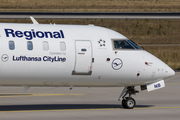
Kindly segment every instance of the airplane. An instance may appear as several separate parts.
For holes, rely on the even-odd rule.
[[[36,86],[55,87],[121,87],[125,87],[120,95],[118,100],[122,102],[122,106],[127,109],[134,109],[136,102],[131,96],[139,92],[135,88],[135,86],[140,86],[141,90],[145,90],[150,91],[159,89],[165,87],[164,79],[172,76],[176,73],[171,68],[155,56],[140,48],[137,44],[118,32],[112,30],[107,28],[91,25],[66,25],[44,24],[40,24],[32,17],[30,17],[33,23],[34,24],[0,23],[0,54],[1,58],[0,67],[0,86],[24,86],[23,93],[30,87]]]

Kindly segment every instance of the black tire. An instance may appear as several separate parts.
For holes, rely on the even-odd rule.
[[[124,108],[128,108],[127,107],[125,103],[126,100],[124,98],[122,101],[122,105]]]
[[[127,109],[133,109],[135,107],[136,103],[134,99],[130,97],[127,97],[125,101],[124,106],[126,106]]]

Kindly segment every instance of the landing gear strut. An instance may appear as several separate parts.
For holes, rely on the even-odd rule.
[[[122,92],[118,100],[120,101],[122,96],[123,101],[122,99],[122,106],[125,108],[129,109],[133,109],[135,107],[136,103],[136,101],[131,97],[133,93],[134,94],[139,93],[139,91],[136,91],[134,88],[134,86],[128,86],[130,87],[125,87]],[[127,94],[129,94],[129,97],[126,97]]]

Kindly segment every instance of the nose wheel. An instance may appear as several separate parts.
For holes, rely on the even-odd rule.
[[[129,109],[133,109],[135,107],[136,103],[134,99],[130,97],[126,97],[126,98],[122,100],[122,106],[125,108]]]
[[[118,100],[120,101],[120,100],[122,96],[122,106],[127,109],[133,109],[135,107],[136,103],[136,101],[130,96],[133,94],[139,93],[139,91],[136,91],[134,88],[134,86],[130,87],[125,87],[120,96]],[[126,97],[127,94],[129,94],[129,97]]]

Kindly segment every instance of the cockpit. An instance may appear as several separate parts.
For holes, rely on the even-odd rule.
[[[130,40],[113,40],[113,45],[115,46],[113,46],[115,50],[126,49],[141,49],[136,43]]]

